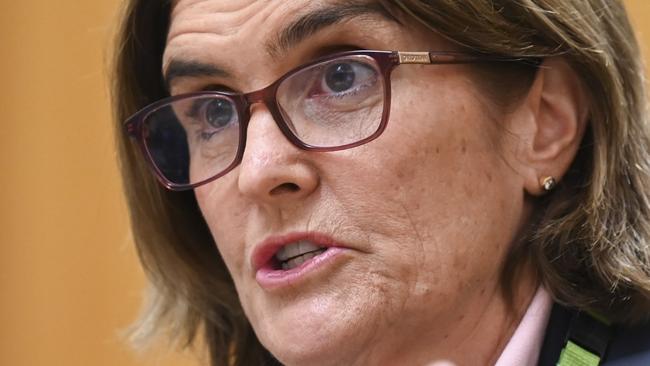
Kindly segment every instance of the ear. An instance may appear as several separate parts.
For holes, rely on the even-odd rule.
[[[589,113],[588,102],[584,86],[568,63],[560,57],[546,59],[538,70],[536,77],[523,102],[513,116],[518,116],[516,123],[521,123],[513,129],[524,133],[517,149],[519,170],[524,180],[524,189],[530,194],[537,196],[545,192],[542,185],[544,178],[552,177],[559,183],[574,159],[583,137]]]

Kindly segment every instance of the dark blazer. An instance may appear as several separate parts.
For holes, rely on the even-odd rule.
[[[611,339],[608,345],[604,360],[602,360],[601,365],[612,366],[650,366],[650,323],[632,327],[628,327],[612,326]],[[538,366],[556,366],[560,353],[564,345],[571,321],[576,312],[556,304],[555,303],[551,313],[540,355]]]

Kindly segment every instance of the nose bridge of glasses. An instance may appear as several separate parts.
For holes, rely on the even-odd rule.
[[[273,102],[275,90],[275,85],[273,84],[264,88],[244,94],[244,98],[246,101],[249,107],[253,104],[260,103],[264,103],[267,107]]]
[[[252,106],[259,103],[263,104],[266,109],[270,114],[282,134],[294,145],[300,148],[301,144],[286,125],[287,122],[279,115],[276,102],[277,82],[262,89],[244,94],[243,99],[245,100],[248,116],[248,118],[252,117]],[[248,122],[246,128],[248,131]]]
[[[279,113],[276,99],[277,87],[278,82],[277,82],[262,89],[244,94],[243,97],[246,103],[246,107],[250,116],[252,104],[262,103],[270,113],[274,120],[277,126],[289,141],[298,147],[302,147],[300,143],[296,141],[297,138],[292,133],[287,125],[287,121],[285,121]]]

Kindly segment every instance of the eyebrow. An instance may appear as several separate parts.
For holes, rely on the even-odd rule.
[[[399,22],[381,3],[368,2],[339,3],[332,6],[318,8],[303,15],[293,21],[265,44],[265,50],[270,57],[277,60],[282,58],[291,49],[318,32],[325,28],[348,20],[366,15],[379,15],[386,19]],[[172,59],[163,75],[165,87],[169,91],[173,80],[185,77],[230,77],[231,75],[228,71],[215,65],[192,60]]]
[[[166,89],[169,91],[173,79],[185,77],[227,77],[231,74],[225,70],[214,65],[195,61],[187,61],[179,59],[172,59],[164,74],[164,81]]]

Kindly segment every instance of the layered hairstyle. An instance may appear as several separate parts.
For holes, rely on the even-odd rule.
[[[556,301],[575,308],[604,314],[615,322],[632,323],[645,319],[650,312],[650,145],[647,104],[641,56],[623,4],[614,0],[378,0],[376,4],[399,20],[416,21],[467,51],[478,54],[541,59],[560,56],[570,65],[587,92],[590,112],[587,129],[576,158],[557,189],[536,202],[534,218],[521,241],[513,244],[502,273],[503,289],[510,288],[520,263],[532,263],[540,280]],[[149,171],[134,142],[129,140],[122,131],[122,121],[145,105],[167,96],[161,73],[161,64],[170,18],[171,2],[158,0],[130,0],[126,5],[116,47],[113,92],[117,144],[134,237],[142,264],[151,283],[150,299],[135,334],[144,337],[165,331],[189,345],[201,334],[210,352],[211,365],[274,364],[274,360],[259,342],[243,312],[232,280],[203,219],[192,191],[172,192],[163,188]],[[472,66],[479,86],[500,101],[511,90],[529,87],[537,70],[479,64]]]

